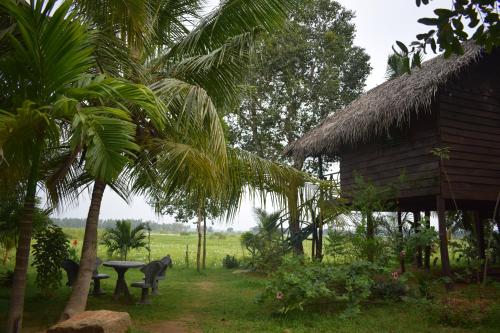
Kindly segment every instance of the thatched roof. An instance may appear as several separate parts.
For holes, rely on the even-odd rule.
[[[452,56],[446,59],[441,55],[423,63],[421,67],[413,71],[410,75],[406,74],[386,82],[372,89],[341,110],[328,117],[318,126],[288,146],[283,154],[302,160],[307,157],[323,155],[335,156],[341,147],[366,141],[389,131],[391,127],[407,124],[412,113],[430,112],[431,105],[439,89],[458,76],[462,71],[481,57],[482,49],[474,43],[470,41],[464,44],[464,54],[460,56]]]

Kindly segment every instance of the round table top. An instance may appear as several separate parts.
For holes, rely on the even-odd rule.
[[[111,267],[126,268],[136,268],[141,267],[145,265],[145,263],[137,261],[105,261],[104,263],[103,261],[103,266]]]

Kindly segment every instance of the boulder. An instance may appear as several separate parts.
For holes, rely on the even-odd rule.
[[[117,312],[105,310],[100,310],[98,311],[86,311],[76,315],[65,321],[59,323],[50,328],[45,332],[49,333],[126,333],[131,325],[131,319],[129,314],[125,312]]]

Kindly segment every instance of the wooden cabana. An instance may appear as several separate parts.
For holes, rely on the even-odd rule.
[[[395,201],[402,211],[423,212],[437,211],[444,273],[450,274],[446,236],[445,210],[455,210],[454,198],[459,210],[476,212],[477,220],[493,216],[493,211],[500,189],[500,48],[488,54],[472,42],[466,42],[464,46],[464,54],[446,59],[441,55],[423,63],[420,68],[384,83],[369,91],[343,109],[328,117],[317,127],[287,147],[285,154],[301,161],[308,157],[330,156],[340,161],[340,181],[341,195],[348,198],[354,184],[354,173],[379,185],[385,185],[395,181],[404,172],[406,179]],[[430,151],[436,148],[448,148],[450,159],[441,159]]]

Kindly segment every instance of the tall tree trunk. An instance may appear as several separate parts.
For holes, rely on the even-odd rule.
[[[368,261],[373,262],[374,262],[374,243],[375,239],[374,237],[375,231],[373,217],[372,212],[368,212],[366,215],[367,229],[366,228],[367,236],[366,234],[368,246],[368,254],[367,252]]]
[[[256,105],[257,103],[256,98],[255,96],[251,98],[250,106],[251,118],[249,121],[252,132],[252,140],[254,147],[255,151],[256,151],[258,156],[265,158],[263,149],[262,144],[260,139],[258,127],[259,121],[257,113]]]
[[[21,333],[22,329],[22,324],[27,273],[29,260],[32,233],[33,229],[33,219],[35,204],[36,190],[39,172],[40,154],[40,148],[36,147],[33,153],[32,164],[26,190],[26,193],[19,231],[20,232],[16,254],[16,260],[10,302],[9,314],[7,321],[7,333]]]
[[[442,272],[444,276],[450,280],[445,283],[446,288],[449,290],[453,288],[453,285],[451,281],[452,276],[450,263],[448,249],[448,242],[446,222],[445,209],[445,204],[444,200],[441,196],[437,196],[437,202],[436,204],[437,208],[438,220],[438,224],[440,244],[440,251],[442,267]]]
[[[427,245],[425,246],[424,261],[424,267],[426,270],[430,270],[430,263],[431,249],[431,245]],[[430,220],[431,214],[430,216],[430,211],[425,211],[425,219],[426,217],[425,225],[426,229],[430,229],[431,225],[430,224]]]
[[[415,211],[413,212],[414,220],[414,230],[415,234],[421,233],[420,232],[420,228],[421,216],[420,211]],[[417,245],[415,256],[415,263],[418,268],[422,268],[422,247],[421,245]]]
[[[197,247],[197,272],[199,273],[201,270],[201,257],[202,237],[202,230],[203,215],[201,205],[198,209],[197,229],[198,240]]]
[[[100,208],[106,184],[100,180],[95,180],[88,214],[86,224],[83,243],[79,269],[77,278],[72,287],[72,292],[63,312],[61,316],[60,320],[65,320],[81,312],[85,311],[93,272],[97,254],[97,234]]]
[[[203,252],[202,265],[202,269],[205,270],[206,268],[206,230],[207,232],[206,223],[206,214],[203,214]]]

